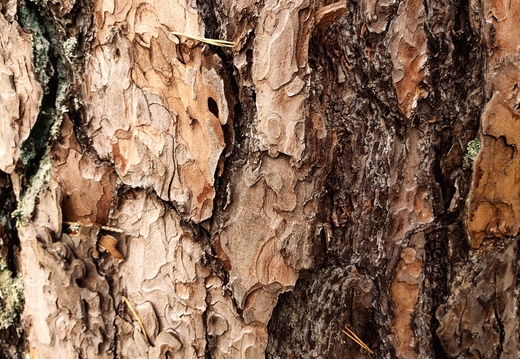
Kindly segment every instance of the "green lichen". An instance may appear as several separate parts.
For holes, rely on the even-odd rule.
[[[48,1],[46,0],[33,0],[31,1],[37,5],[42,6],[48,6]]]
[[[6,329],[15,324],[17,317],[23,303],[23,280],[20,275],[14,276],[4,262],[0,260],[0,330]]]
[[[42,24],[42,20],[34,9],[26,1],[22,0],[20,3],[19,12],[18,12],[21,24],[26,28],[30,29],[32,33],[33,53],[35,73],[39,80],[45,94],[49,94],[49,83],[55,74],[55,71],[49,54],[50,54],[51,45],[48,39],[53,37],[47,37],[46,34],[50,33],[54,35],[54,29],[47,23]]]
[[[463,165],[463,169],[468,169],[472,167],[474,162],[474,160],[478,154],[480,150],[481,146],[480,140],[476,138],[470,141],[467,146],[467,151],[464,157]]]
[[[18,226],[30,220],[41,191],[45,189],[49,183],[51,166],[48,156],[53,143],[60,135],[60,129],[64,113],[70,111],[66,105],[69,90],[69,69],[66,63],[74,60],[74,52],[77,46],[77,38],[71,38],[60,45],[59,26],[45,5],[45,1],[31,0],[20,0],[19,15],[21,24],[32,33],[34,66],[36,74],[44,90],[44,95],[42,99],[38,116],[29,136],[21,146],[19,170],[26,184],[22,188],[18,205],[12,216],[17,219]]]
[[[77,38],[73,37],[71,37],[66,40],[63,44],[63,54],[65,58],[70,62],[68,63],[74,64],[77,57],[75,54],[76,47],[78,42],[77,43]]]
[[[51,177],[51,163],[47,154],[41,162],[37,172],[31,179],[30,183],[27,189],[23,194],[18,203],[17,209],[13,212],[12,217],[17,220],[17,225],[22,225],[26,223],[30,220],[38,199],[40,192],[47,187]]]

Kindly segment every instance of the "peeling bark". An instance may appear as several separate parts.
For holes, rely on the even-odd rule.
[[[176,38],[170,31],[184,32],[199,35],[201,24],[195,8],[187,3],[170,6],[166,3],[159,3],[154,6],[147,3],[138,3],[131,7],[125,2],[106,3],[101,0],[94,5],[95,24],[98,28],[92,46],[92,55],[86,68],[87,78],[85,82],[84,96],[92,101],[87,110],[87,131],[100,158],[109,160],[115,164],[115,169],[125,186],[151,188],[163,199],[172,202],[183,215],[197,223],[211,217],[215,193],[214,180],[222,153],[227,145],[232,146],[232,137],[225,139],[223,126],[232,127],[232,104],[228,104],[218,56],[188,40]]]
[[[387,44],[393,64],[392,78],[399,103],[399,107],[406,117],[410,118],[419,101],[427,96],[428,92],[422,84],[427,73],[427,51],[426,35],[424,27],[425,14],[425,10],[423,1],[415,0],[400,2],[396,17],[391,21],[387,36]]]
[[[2,139],[0,146],[0,170],[9,174],[14,171],[15,165],[20,158],[20,151],[22,143],[28,138],[37,116],[42,98],[42,89],[35,77],[32,56],[31,40],[29,35],[23,32],[18,23],[9,21],[4,16],[0,16],[0,26],[2,30],[2,35],[0,39],[0,87],[2,91],[0,98],[0,119],[2,123],[0,135]]]
[[[482,36],[488,48],[488,65],[486,71],[486,89],[490,98],[482,114],[482,144],[480,154],[476,159],[472,190],[469,200],[468,217],[468,234],[471,247],[478,249],[484,240],[498,238],[505,239],[517,236],[519,231],[520,196],[515,186],[519,179],[519,166],[516,148],[518,146],[519,134],[517,122],[520,115],[518,93],[519,80],[518,71],[519,65],[517,49],[519,41],[515,31],[517,22],[520,17],[520,6],[514,3],[499,1],[484,1],[480,4],[484,17],[473,21],[482,27]]]

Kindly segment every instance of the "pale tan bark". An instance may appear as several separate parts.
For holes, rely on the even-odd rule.
[[[4,16],[0,16],[0,28],[2,28],[2,36],[0,40],[0,87],[2,91],[0,98],[0,119],[1,123],[0,130],[0,170],[9,174],[13,172],[16,163],[20,157],[20,149],[22,144],[28,137],[32,127],[35,123],[42,97],[42,89],[35,77],[32,56],[32,47],[30,35],[26,34],[16,22],[9,22]]]

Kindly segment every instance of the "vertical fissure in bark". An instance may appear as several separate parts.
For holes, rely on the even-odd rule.
[[[26,345],[25,333],[22,329],[21,313],[23,312],[23,306],[22,293],[17,293],[16,289],[12,284],[11,280],[21,282],[19,257],[20,243],[16,228],[16,221],[11,215],[16,208],[16,198],[10,178],[6,173],[0,171],[0,214],[0,271],[2,280],[8,280],[0,283],[0,290],[2,294],[0,301],[1,316],[0,323],[0,356],[6,358],[21,358],[21,354],[24,350]],[[7,301],[12,301],[15,297],[19,297],[18,304],[7,307]]]
[[[32,34],[33,54],[36,75],[43,89],[43,95],[36,120],[32,127],[28,137],[21,145],[20,159],[17,170],[20,174],[23,182],[20,195],[24,196],[26,192],[34,192],[42,190],[41,186],[47,175],[45,170],[49,152],[54,142],[60,135],[60,127],[64,118],[72,118],[76,124],[80,121],[76,118],[81,117],[81,101],[78,97],[78,91],[76,83],[77,78],[81,76],[83,65],[80,60],[84,59],[83,53],[86,49],[78,46],[88,46],[88,38],[86,34],[91,23],[89,19],[89,6],[81,1],[72,4],[72,8],[49,6],[45,6],[41,3],[28,0],[23,0],[18,8],[18,15],[22,26]],[[15,213],[23,221],[27,220],[33,209],[23,203]],[[36,193],[27,195],[33,197],[39,195]],[[30,202],[31,198],[27,199],[20,202]]]
[[[221,65],[225,74],[222,79],[226,82],[226,92],[225,94],[234,105],[234,110],[240,112],[241,108],[241,102],[236,100],[239,98],[239,88],[236,78],[235,80],[236,69],[233,65],[232,56],[229,49],[212,45],[210,45],[211,51],[219,56],[221,60]],[[197,0],[197,8],[204,24],[205,37],[212,39],[219,39],[226,40],[222,34],[222,25],[219,21],[217,14],[218,9],[215,8],[215,0],[203,1],[205,0]],[[218,107],[214,99],[208,99],[208,106],[210,106],[211,100],[213,100],[211,108],[213,108],[217,113],[215,116],[218,117]],[[224,125],[224,130],[228,132],[230,141],[226,141],[226,143],[233,143],[232,138],[233,138],[229,128],[230,124]],[[233,123],[236,127],[236,123],[238,115],[234,114],[235,121]],[[230,148],[226,152],[233,149],[231,145]]]
[[[19,270],[18,255],[20,242],[16,228],[16,221],[11,215],[16,208],[16,198],[10,177],[4,172],[0,171],[0,203],[3,203],[0,207],[0,230],[1,234],[0,239],[0,258],[5,258],[8,269],[14,273]]]
[[[112,275],[110,275],[114,273],[105,273],[103,279],[107,281],[108,285],[108,295],[112,300],[111,307],[110,309],[117,313],[122,314],[120,308],[122,304],[121,301],[118,305],[116,298],[118,298],[119,293],[114,290],[115,286],[113,282]],[[107,349],[107,354],[112,354],[110,357],[114,359],[120,358],[118,351],[118,346],[119,342],[116,336],[115,340],[106,340],[110,343]],[[112,325],[113,327],[117,327],[117,322],[116,320],[117,316],[114,316],[112,321],[107,323],[108,325]]]
[[[215,5],[215,0],[206,0],[208,1],[200,0],[196,0],[197,6],[198,11],[204,25],[205,35],[208,38],[217,39],[221,39],[221,25],[217,19]],[[216,50],[216,46],[211,49]]]
[[[48,17],[40,14],[41,8],[30,1],[22,1],[19,16],[21,25],[33,34],[33,55],[35,59],[36,73],[44,91],[37,119],[31,130],[29,137],[25,140],[21,147],[20,166],[19,170],[27,180],[34,176],[40,167],[42,159],[46,156],[51,136],[51,129],[56,120],[56,112],[59,82],[59,77],[63,78],[63,74],[58,73],[63,70],[58,64],[61,60],[56,50],[56,32]],[[26,183],[21,189],[25,190],[31,186]]]
[[[434,356],[440,359],[447,358],[447,355],[436,332],[439,326],[439,322],[435,314],[438,307],[445,301],[448,291],[449,274],[448,251],[448,236],[446,233],[449,228],[444,227],[437,228],[427,234],[425,249],[425,275],[427,279],[425,282],[424,292],[425,302],[429,302],[427,307],[430,318],[430,331],[432,339],[432,347]]]
[[[498,309],[497,307],[499,304],[496,297],[494,298],[493,299],[493,310],[494,316],[496,320],[497,328],[499,335],[499,340],[496,349],[496,358],[501,358],[503,353],[503,349],[505,338],[505,327],[503,322],[502,321],[501,314]],[[500,292],[500,289],[495,287],[496,292]],[[495,278],[495,283],[497,282],[497,278]]]
[[[328,126],[338,134],[338,149],[335,153],[331,173],[327,181],[326,190],[330,192],[330,201],[322,200],[324,221],[331,229],[324,248],[323,261],[304,278],[298,281],[293,292],[281,296],[269,324],[268,357],[303,357],[317,355],[332,357],[352,356],[360,350],[342,335],[341,330],[345,324],[354,330],[371,347],[379,339],[373,334],[379,331],[375,322],[367,320],[369,316],[366,305],[370,306],[373,298],[378,297],[378,289],[368,279],[376,272],[374,264],[360,254],[356,236],[358,230],[366,236],[377,227],[377,220],[371,223],[372,213],[368,214],[367,227],[357,223],[364,220],[354,210],[357,206],[348,189],[355,189],[370,191],[374,189],[369,180],[362,186],[355,182],[360,179],[357,165],[362,165],[353,153],[366,151],[367,138],[375,128],[372,113],[378,111],[378,103],[384,106],[389,114],[388,104],[381,95],[382,88],[368,86],[369,76],[359,66],[358,58],[363,57],[362,51],[356,48],[341,52],[354,55],[346,59],[332,55],[344,46],[355,46],[358,31],[348,28],[354,25],[349,13],[344,20],[316,34],[309,50],[309,63],[312,69],[313,100],[319,101],[327,114]],[[348,86],[355,91],[363,91],[376,101],[368,102],[345,87],[345,80],[337,81],[340,73],[347,77]],[[348,101],[341,100],[342,92],[349,97]],[[355,121],[357,116],[366,118],[359,123]],[[358,291],[360,282],[367,292]],[[294,313],[306,313],[303,317]],[[345,60],[353,63],[345,65]],[[353,105],[362,102],[360,107]],[[351,107],[358,107],[351,112]],[[386,203],[381,197],[381,204]]]
[[[223,130],[226,141],[226,148],[223,154],[223,165],[220,173],[215,178],[216,193],[224,194],[216,197],[210,221],[214,231],[218,226],[220,219],[219,213],[225,208],[229,202],[231,176],[247,157],[246,137],[252,123],[251,119],[254,115],[250,114],[256,102],[242,92],[248,90],[239,86],[238,71],[233,64],[233,60],[230,50],[221,47],[210,45],[211,51],[221,58],[222,73],[226,91],[225,95],[231,107],[230,111],[233,120],[223,125]],[[206,1],[202,0],[197,0],[197,9],[204,25],[205,37],[213,39],[223,39],[222,32],[223,26],[217,15],[218,7],[216,7],[215,0]],[[218,118],[218,107],[213,99],[208,99],[208,107]],[[215,239],[215,232],[210,237],[213,243]],[[218,261],[218,258],[212,249],[212,253]]]

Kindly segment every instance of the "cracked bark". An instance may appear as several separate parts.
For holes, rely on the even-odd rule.
[[[0,21],[1,197],[6,204],[0,227],[2,257],[8,268],[23,275],[25,304],[15,324],[21,334],[0,346],[3,356],[131,358],[305,358],[366,357],[370,356],[340,332],[346,324],[380,357],[510,358],[518,356],[518,189],[518,53],[520,6],[510,1],[313,1],[103,1],[2,2]],[[171,32],[235,41],[234,48],[218,48]],[[482,147],[474,162],[466,157],[466,145],[477,137]]]

